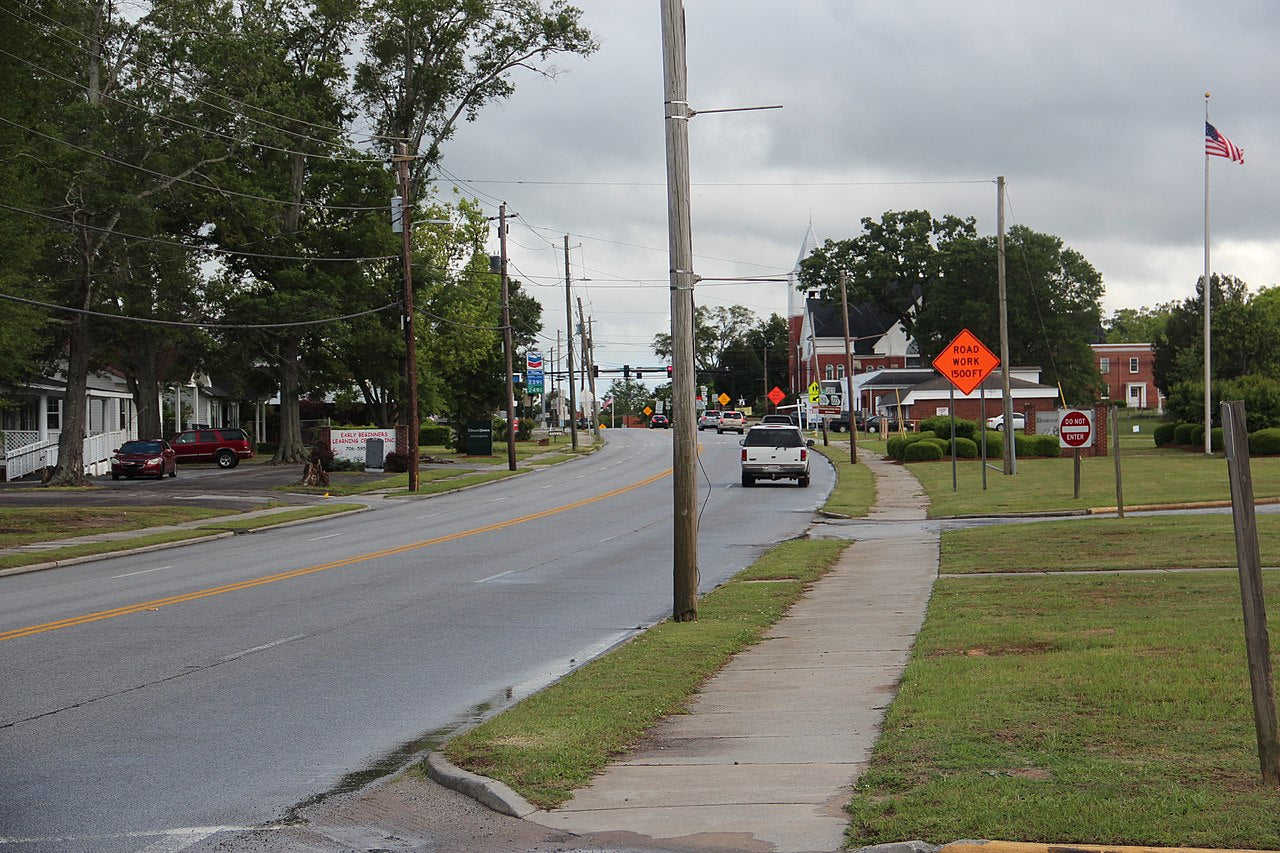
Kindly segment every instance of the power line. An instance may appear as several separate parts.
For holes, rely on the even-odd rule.
[[[143,113],[152,118],[157,119],[208,135],[230,140],[237,143],[281,153],[309,158],[322,158],[342,162],[382,163],[383,159],[375,156],[345,157],[329,154],[309,153],[239,138],[233,135],[191,124],[171,116],[151,112],[146,108],[106,93],[100,93],[101,97],[118,103],[129,109]],[[86,91],[91,91],[87,85],[44,68],[28,60],[0,48],[1,53],[49,76]],[[334,143],[321,143],[334,147]]]
[[[399,307],[400,302],[396,301],[383,306],[351,314],[313,320],[266,324],[232,324],[163,320],[75,308],[0,293],[0,299],[26,304],[52,310],[96,317],[113,320],[121,320],[156,325],[210,329],[259,329],[286,328],[317,325],[344,321]]]
[[[74,223],[57,217],[28,210],[0,202],[0,209],[4,209],[49,221],[70,229],[78,228],[134,240],[178,247],[190,251],[199,251],[228,256],[246,257],[277,260],[323,262],[362,262],[396,260],[400,256],[338,257],[330,257],[316,256],[312,257],[246,252],[216,247],[192,246],[182,242],[131,234],[82,223]]]
[[[288,201],[229,190],[208,184],[202,184],[179,177],[156,171],[149,168],[125,161],[104,153],[92,150],[0,117],[0,121],[11,126],[73,149],[146,174],[228,196],[289,206],[295,203]],[[316,209],[366,212],[385,209],[382,206],[349,206],[327,205],[303,201],[300,206]]]
[[[343,128],[309,121],[273,111],[241,100],[201,85],[186,76],[178,75],[184,82],[204,92],[241,107],[257,111],[275,118],[318,129],[348,135],[349,131]],[[286,134],[327,145],[335,144],[232,111],[197,96],[192,96],[192,100],[240,117],[247,121],[265,126]],[[92,41],[87,35],[19,0],[14,0],[20,5],[54,25],[62,28],[85,40]],[[82,44],[52,32],[44,33],[70,46],[83,53],[89,54]],[[364,137],[389,141],[408,141],[401,137],[378,134],[359,134]],[[6,12],[18,20],[24,20],[11,10],[5,7]],[[158,78],[152,75],[139,75],[155,82]],[[226,35],[221,33],[208,33],[214,35]]]

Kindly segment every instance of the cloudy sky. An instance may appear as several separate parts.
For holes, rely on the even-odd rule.
[[[783,110],[696,116],[690,125],[694,268],[703,277],[770,276],[791,270],[810,221],[820,240],[856,235],[861,217],[912,207],[976,218],[983,234],[995,232],[996,175],[1007,177],[1007,221],[1059,236],[1089,259],[1104,277],[1106,310],[1155,304],[1189,296],[1203,267],[1204,165],[1202,125],[1207,90],[1211,123],[1246,152],[1245,166],[1211,158],[1213,271],[1238,275],[1256,289],[1280,282],[1280,208],[1275,151],[1280,109],[1280,4],[1272,2],[1080,2],[932,2],[928,0],[686,0],[689,100],[695,110],[783,103]],[[603,367],[659,363],[649,348],[655,333],[670,330],[659,0],[579,0],[601,50],[587,59],[561,58],[554,81],[522,74],[513,99],[490,107],[446,145],[444,167],[465,193],[495,208],[501,200],[516,214],[508,245],[514,271],[543,302],[548,354],[564,321],[563,236],[569,234],[574,291],[595,319],[598,361]],[[701,305],[746,305],[762,316],[787,313],[786,285],[703,283],[695,295]]]

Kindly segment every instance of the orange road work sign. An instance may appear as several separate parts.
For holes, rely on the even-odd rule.
[[[933,361],[933,366],[959,390],[967,396],[1000,364],[999,358],[967,329],[963,329]]]

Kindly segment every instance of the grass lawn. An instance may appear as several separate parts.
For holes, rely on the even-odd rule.
[[[201,526],[201,530],[209,531],[228,530],[235,531],[254,530],[299,520],[322,517],[329,515],[364,509],[365,504],[341,503],[336,502],[304,507],[260,517],[244,519],[233,518]]]
[[[93,507],[0,507],[0,549],[36,542],[49,541],[91,534],[126,531],[235,514],[235,510],[201,508],[185,506],[97,506]]]
[[[1178,515],[1082,519],[1036,522],[1032,525],[1000,525],[947,532],[942,539],[942,559],[947,573],[1072,571],[1076,570],[1153,569],[1235,567],[1236,557],[1233,521],[1229,514]],[[1280,515],[1262,514],[1256,517],[1263,565],[1280,566]]]
[[[942,580],[936,585],[925,624],[870,764],[849,805],[851,846],[912,839],[941,843],[961,838],[991,838],[1038,842],[1222,847],[1280,848],[1280,792],[1260,782],[1243,644],[1238,583],[1231,572],[1169,575],[1111,575]],[[1267,573],[1266,588],[1272,602],[1280,600],[1280,573]],[[1025,543],[1040,547],[1032,529],[1012,528]],[[1271,633],[1280,628],[1273,606]],[[953,569],[944,551],[944,572]]]
[[[869,469],[864,465],[854,465],[850,463],[848,443],[824,447],[817,443],[813,449],[821,453],[829,459],[836,468],[837,482],[823,509],[827,511],[853,517],[865,517],[876,500],[874,477]]]
[[[828,571],[848,543],[831,541],[792,540],[779,545],[733,579],[700,600],[698,621],[687,623],[663,622],[449,743],[444,751],[452,763],[503,781],[533,803],[548,809],[564,802],[596,772],[638,740],[662,717],[681,712],[690,696],[736,652],[755,643],[802,593],[808,584]]]
[[[1073,460],[1066,456],[1055,459],[1020,458],[1015,476],[1005,476],[998,470],[987,470],[987,491],[981,489],[982,471],[978,460],[961,460],[958,467],[958,490],[952,492],[952,467],[949,460],[908,465],[931,497],[930,516],[1081,509],[1115,506],[1114,460],[1110,457],[1082,458],[1081,499],[1073,499]],[[1181,450],[1151,448],[1121,453],[1125,506],[1230,500],[1226,460],[1221,454],[1210,457]],[[1251,460],[1255,498],[1280,498],[1280,457],[1257,457]]]

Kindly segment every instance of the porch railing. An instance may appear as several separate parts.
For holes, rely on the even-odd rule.
[[[56,466],[59,457],[57,436],[41,441],[36,441],[10,450],[6,448],[4,463],[6,480],[14,480],[38,471],[47,466]],[[83,459],[85,475],[100,476],[110,471],[110,462],[113,451],[128,439],[128,433],[122,430],[91,435],[84,439]],[[6,447],[9,437],[13,433],[6,433]]]

